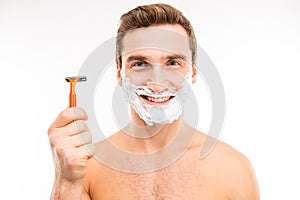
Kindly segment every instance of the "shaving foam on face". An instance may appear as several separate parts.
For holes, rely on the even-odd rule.
[[[182,106],[181,101],[187,98],[188,91],[189,87],[188,85],[190,81],[189,78],[190,77],[189,72],[184,79],[189,81],[183,81],[182,89],[178,90],[173,87],[167,89],[159,93],[157,93],[145,86],[136,86],[130,82],[130,80],[126,77],[124,73],[121,72],[123,90],[126,96],[128,101],[134,109],[141,119],[143,119],[150,127],[154,124],[169,124],[173,122],[179,118],[182,113]],[[169,103],[165,105],[152,105],[148,104],[141,99],[141,95],[149,96],[152,97],[157,98],[161,97],[172,96],[173,98],[169,100]]]

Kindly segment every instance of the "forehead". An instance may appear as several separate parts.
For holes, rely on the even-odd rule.
[[[128,57],[133,53],[138,51],[140,52],[143,50],[158,50],[162,53],[164,51],[167,53],[182,55],[188,60],[191,60],[191,55],[192,55],[189,43],[189,38],[185,30],[182,26],[178,25],[161,25],[157,26],[153,26],[145,28],[140,28],[132,30],[127,32],[123,40],[123,46],[122,57]]]

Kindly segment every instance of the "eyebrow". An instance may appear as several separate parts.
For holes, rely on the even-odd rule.
[[[166,56],[166,58],[170,60],[175,59],[181,59],[186,60],[186,56],[185,56],[182,54],[172,54],[174,55]]]
[[[133,56],[129,56],[126,61],[126,63],[137,60],[142,61],[146,61],[147,59],[147,57],[139,55],[131,55]],[[170,60],[175,59],[181,59],[186,60],[186,56],[185,56],[182,54],[174,54],[167,56],[164,58]]]
[[[144,61],[146,60],[146,57],[144,56],[137,55],[134,55],[130,56],[127,58],[126,63],[127,63],[131,61],[137,60]]]

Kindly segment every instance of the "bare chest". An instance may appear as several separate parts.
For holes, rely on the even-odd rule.
[[[207,176],[207,174],[203,167],[203,170],[196,164],[187,160],[182,160],[162,169],[149,173],[127,173],[111,170],[107,174],[106,172],[105,180],[99,180],[93,186],[97,185],[102,188],[97,192],[96,187],[92,193],[92,199],[108,199],[118,200],[116,199],[129,200],[133,199],[142,200],[159,200],[172,199],[176,200],[187,199],[193,200],[194,199],[226,199],[224,195],[214,180]]]
[[[127,195],[129,197],[135,197],[135,199],[168,199],[181,196],[183,194],[191,193],[192,191],[196,192],[196,191],[201,189],[201,183],[197,174],[193,174],[183,169],[167,168],[155,172],[142,174],[115,174],[114,177],[116,177],[112,183],[111,181],[111,188],[116,194],[120,192]]]

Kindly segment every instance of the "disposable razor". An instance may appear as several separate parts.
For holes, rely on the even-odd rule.
[[[87,80],[86,76],[75,76],[73,77],[67,77],[64,79],[68,82],[70,82],[70,88],[69,103],[69,107],[76,107],[76,95],[75,86],[77,82],[87,81]]]

